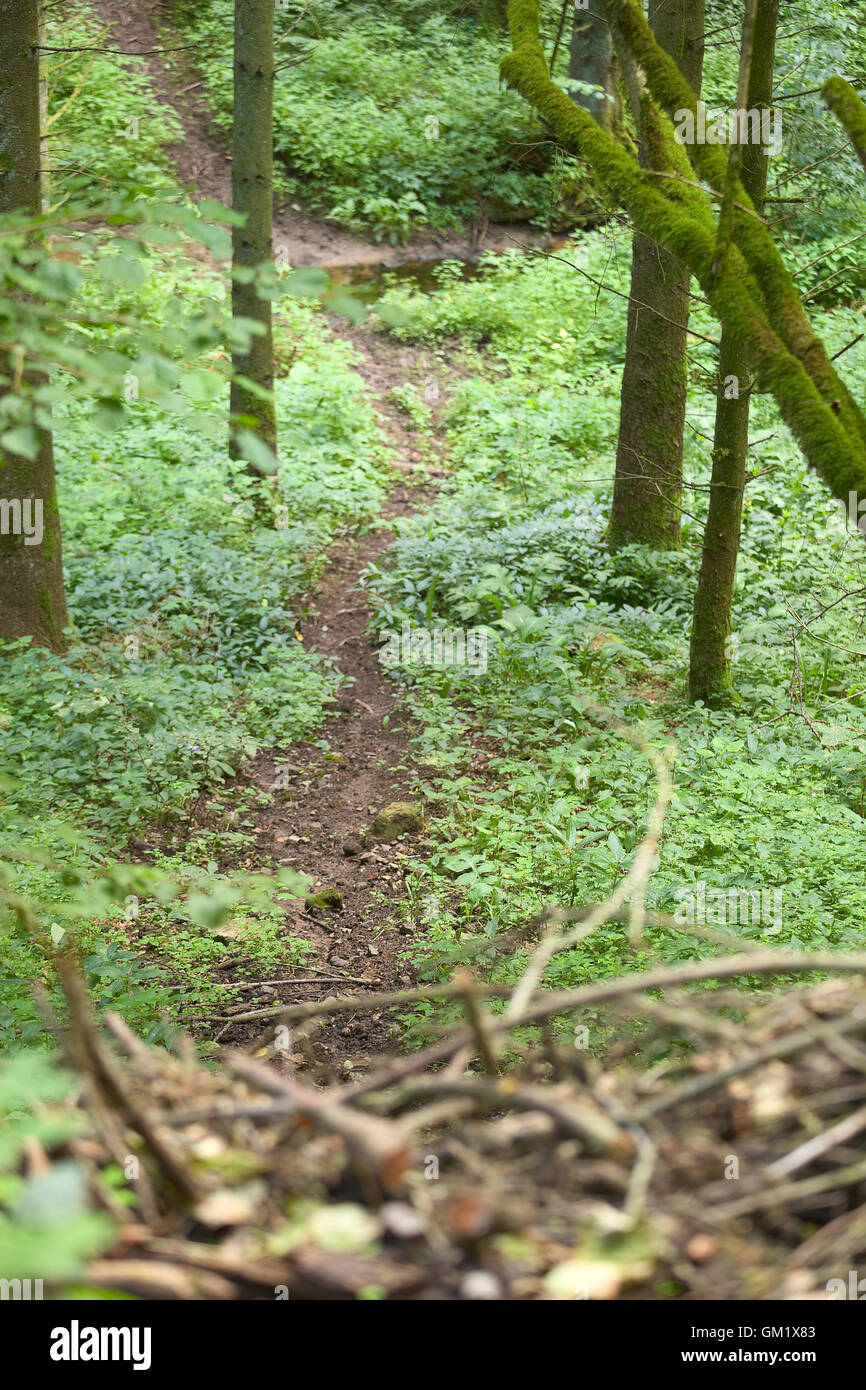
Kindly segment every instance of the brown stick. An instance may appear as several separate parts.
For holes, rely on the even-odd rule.
[[[477,997],[477,983],[470,970],[461,970],[454,976],[454,984],[463,1001],[470,1027],[474,1036],[478,1054],[487,1073],[494,1076],[498,1070],[494,1048],[487,1026],[486,1016]]]
[[[386,1187],[393,1186],[404,1170],[409,1157],[408,1132],[406,1125],[350,1110],[330,1093],[317,1093],[288,1076],[279,1074],[242,1055],[230,1055],[226,1061],[227,1069],[267,1093],[292,1102],[297,1113],[311,1120],[319,1127],[342,1138],[365,1174],[372,1174]]]
[[[562,1131],[587,1143],[593,1152],[626,1154],[632,1150],[633,1143],[629,1135],[602,1111],[586,1102],[578,1102],[572,1096],[558,1095],[555,1088],[517,1085],[510,1077],[494,1080],[479,1075],[460,1079],[425,1078],[390,1093],[387,1098],[388,1108],[399,1108],[439,1095],[450,1095],[475,1099],[477,1104],[495,1110],[514,1109],[524,1111],[536,1111],[552,1118]],[[414,1118],[411,1112],[405,1118],[410,1121]]]
[[[642,991],[730,978],[742,975],[798,974],[819,971],[866,974],[866,953],[836,954],[830,952],[796,953],[763,950],[679,965],[662,967],[641,974],[619,977],[570,990],[547,992],[539,996],[517,1018],[491,1017],[489,1027],[493,1034],[592,1004],[620,998]],[[348,1099],[353,1100],[392,1083],[401,1077],[443,1061],[472,1041],[471,1031],[465,1029],[381,1070],[351,1088]]]
[[[130,1124],[140,1135],[166,1177],[192,1202],[201,1196],[199,1185],[171,1149],[145,1109],[132,1099],[128,1083],[121,1077],[113,1060],[100,1042],[93,1024],[83,982],[76,962],[68,951],[56,954],[56,962],[69,1008],[70,1018],[69,1035],[79,1069],[85,1074],[91,1074],[98,1091],[125,1116]]]

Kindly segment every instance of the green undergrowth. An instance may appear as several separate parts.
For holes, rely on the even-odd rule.
[[[132,836],[154,835],[169,850],[168,869],[189,861],[211,879],[219,862],[253,853],[252,812],[234,790],[231,807],[208,804],[258,750],[314,737],[340,680],[332,664],[302,646],[297,630],[304,599],[334,538],[376,516],[386,486],[389,454],[353,363],[353,349],[328,334],[323,313],[311,302],[283,299],[277,312],[279,487],[264,522],[254,509],[255,484],[243,464],[227,457],[225,385],[207,360],[190,364],[179,379],[188,410],[179,417],[166,415],[132,372],[124,384],[126,423],[109,401],[101,411],[74,399],[55,408],[55,442],[71,632],[64,656],[33,648],[27,640],[5,644],[0,692],[0,767],[14,782],[3,794],[4,816],[26,817],[29,841],[80,866],[121,854]],[[252,957],[259,971],[296,957],[301,945],[277,937],[277,917],[258,916],[256,930],[220,944],[203,928],[150,905],[135,922],[121,911],[81,923],[82,946],[95,971],[115,981],[112,994],[97,988],[99,1000],[122,997],[125,1012],[147,1029],[215,1003],[212,967],[216,954]],[[176,301],[205,313],[223,301],[225,278],[169,248],[154,246],[129,285],[85,274],[80,299],[120,318],[135,307],[140,324],[163,322]],[[0,1035],[21,1041],[42,1027],[23,981],[40,974],[41,950],[10,917],[0,940]],[[66,896],[55,876],[33,865],[7,871],[11,888],[40,900],[46,913]],[[102,848],[94,857],[67,845],[62,830],[69,822],[87,831]],[[95,332],[94,350],[111,351],[111,326]]]
[[[125,192],[150,196],[175,190],[176,182],[167,145],[181,138],[181,125],[172,107],[157,99],[141,56],[112,51],[120,47],[84,0],[72,0],[63,6],[49,5],[45,9],[48,122],[46,143],[49,189],[54,199],[73,190],[80,196],[85,194],[94,202],[107,193]]]
[[[108,221],[122,226],[116,240],[85,215],[61,237],[53,272],[58,304],[78,323],[66,339],[80,355],[72,369],[94,384],[89,394],[57,372],[51,390],[70,630],[64,655],[33,649],[27,641],[5,643],[0,684],[0,760],[2,816],[0,887],[38,905],[39,919],[59,935],[73,924],[98,1007],[116,1007],[149,1038],[169,1041],[177,1024],[237,997],[220,982],[216,962],[238,959],[254,978],[300,959],[306,947],[283,932],[284,912],[268,897],[242,914],[222,872],[226,865],[258,868],[253,832],[260,793],[237,782],[256,750],[315,737],[339,680],[331,663],[302,648],[297,623],[331,541],[376,516],[387,484],[389,455],[348,346],[332,335],[316,302],[279,295],[275,326],[280,467],[278,489],[261,508],[246,463],[227,458],[228,241],[217,204],[202,204],[203,223],[176,182],[167,145],[180,134],[176,115],[155,94],[142,57],[95,51],[106,31],[87,7],[74,5],[48,15],[48,87],[52,198],[88,208],[108,197]],[[45,1040],[44,1022],[26,981],[41,980],[54,1007],[61,1006],[54,972],[33,932],[7,898],[0,935],[0,1039],[7,1050]],[[137,854],[139,840],[165,873],[198,876],[204,896],[231,898],[230,934],[214,938],[223,913],[113,886],[76,906],[77,880]],[[152,209],[137,223],[135,199]],[[70,824],[87,834],[86,842],[68,835]]]
[[[604,541],[615,450],[625,315],[623,300],[599,291],[588,275],[619,288],[626,284],[627,247],[593,235],[562,253],[583,275],[558,260],[504,257],[470,283],[445,274],[437,294],[391,293],[410,316],[401,337],[485,345],[482,369],[456,392],[449,415],[449,447],[455,470],[432,511],[398,523],[398,541],[367,580],[377,598],[376,632],[385,652],[389,632],[463,628],[487,639],[487,661],[437,668],[418,660],[394,665],[420,729],[414,751],[436,817],[437,849],[416,871],[410,913],[417,932],[409,953],[427,979],[446,975],[457,960],[472,959],[492,980],[514,980],[526,958],[525,948],[495,953],[496,936],[527,922],[546,905],[576,906],[605,899],[630,863],[654,796],[654,776],[645,758],[583,713],[582,694],[606,705],[660,748],[675,742],[677,795],[666,824],[662,855],[646,896],[649,909],[674,915],[696,888],[765,892],[760,908],[716,903],[705,923],[736,938],[812,949],[858,947],[866,898],[861,869],[866,805],[862,608],[862,541],[805,465],[768,397],[754,400],[750,470],[732,635],[737,706],[724,712],[686,704],[688,635],[706,502],[713,403],[708,391],[712,348],[693,341],[682,550],[662,555],[633,545],[612,555]],[[622,924],[613,924],[554,960],[545,977],[550,986],[576,985],[657,962],[694,959],[718,949],[679,929],[648,927],[646,951],[631,950]],[[817,324],[832,351],[854,338],[854,315],[840,309]],[[844,362],[855,395],[865,393],[866,356],[858,346]],[[408,1019],[410,1039],[421,1040],[441,1010],[424,1008]],[[714,337],[712,320],[695,315],[693,329]]]
[[[480,215],[506,221],[559,218],[568,199],[579,203],[574,161],[555,169],[550,144],[523,102],[499,86],[498,63],[506,47],[501,25],[483,23],[465,6],[412,5],[296,3],[290,0],[275,11],[277,65],[274,99],[275,150],[279,163],[281,193],[355,232],[399,243],[421,226],[447,232]],[[193,62],[205,77],[208,95],[220,124],[230,130],[232,94],[232,7],[228,0],[173,6],[172,22],[195,47]]]

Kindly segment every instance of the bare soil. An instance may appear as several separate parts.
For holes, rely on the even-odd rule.
[[[345,678],[338,700],[338,710],[318,734],[329,742],[326,752],[316,743],[272,750],[256,759],[250,774],[261,789],[272,791],[280,769],[284,783],[260,817],[255,841],[259,856],[313,875],[313,892],[330,887],[341,893],[342,910],[310,914],[299,900],[288,914],[288,930],[318,947],[311,963],[333,975],[353,977],[348,985],[273,986],[261,1004],[319,998],[331,993],[388,989],[415,983],[412,966],[400,958],[409,943],[412,926],[403,908],[405,867],[421,848],[416,840],[359,849],[355,842],[380,810],[394,801],[410,799],[413,771],[410,724],[369,635],[370,598],[359,582],[364,568],[381,557],[395,538],[390,528],[379,526],[336,547],[300,627],[303,643],[331,657]],[[424,467],[413,432],[386,396],[392,386],[444,371],[438,360],[363,328],[347,334],[363,354],[357,366],[397,455],[393,468],[407,480],[398,481],[383,510],[382,520],[406,515],[432,498],[437,467]],[[316,1056],[333,1063],[350,1055],[356,1067],[389,1045],[391,1015],[364,1012],[325,1023],[316,1039]],[[262,1030],[263,1024],[239,1023],[221,1034],[224,1041],[245,1042]]]

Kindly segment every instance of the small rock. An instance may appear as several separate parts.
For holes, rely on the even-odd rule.
[[[704,1233],[698,1233],[692,1237],[686,1246],[685,1253],[693,1262],[700,1263],[712,1257],[716,1253],[717,1244],[713,1237]]]
[[[253,1221],[256,1210],[255,1192],[244,1193],[227,1189],[221,1189],[207,1194],[194,1206],[194,1214],[199,1221],[213,1229],[228,1225],[239,1225]]]
[[[342,842],[342,852],[345,857],[354,857],[361,854],[363,850],[363,844],[359,836],[351,834]]]
[[[425,1227],[424,1219],[412,1206],[404,1202],[385,1202],[378,1213],[384,1222],[386,1230],[391,1234],[400,1239],[411,1239],[423,1234]]]
[[[375,818],[365,837],[366,843],[390,843],[398,839],[401,835],[420,833],[424,827],[423,817],[419,809],[410,802],[394,802],[382,809]]]
[[[343,909],[343,897],[337,889],[330,887],[326,887],[305,898],[305,906],[308,912],[314,914],[319,911],[338,912]]]
[[[332,955],[328,958],[330,964],[334,965],[340,968],[348,968],[350,963],[348,959],[336,955]]]
[[[484,1270],[475,1270],[466,1274],[461,1281],[460,1292],[464,1298],[474,1300],[495,1300],[500,1298],[502,1290],[499,1281],[494,1274]]]
[[[243,939],[245,932],[240,926],[231,923],[227,923],[222,926],[214,930],[212,934],[217,939],[222,941],[231,942]]]

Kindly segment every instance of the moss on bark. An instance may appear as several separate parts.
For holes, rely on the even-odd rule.
[[[689,274],[674,256],[640,233],[635,237],[632,260],[626,356],[622,382],[616,466],[608,540],[613,548],[636,541],[660,549],[676,549],[680,543],[680,512],[682,488],[682,444],[688,379],[685,330],[689,301]]]
[[[794,290],[798,320],[806,323],[808,341],[791,348],[782,336],[792,328],[787,316],[779,313],[779,300],[788,298],[779,288],[770,294],[760,289],[740,242],[741,225],[748,220],[779,259],[768,233],[753,211],[750,219],[737,216],[734,243],[719,274],[712,276],[716,238],[705,220],[663,194],[651,174],[644,170],[549,78],[538,35],[538,0],[509,0],[512,50],[501,62],[503,78],[533,105],[565,147],[589,161],[614,198],[631,216],[636,228],[674,253],[697,277],[718,319],[738,337],[754,364],[760,387],[771,392],[810,464],[816,469],[834,496],[846,501],[851,490],[866,494],[866,422],[829,364],[826,352],[814,336]],[[673,61],[660,51],[649,33],[653,51],[676,78],[678,93],[685,87]]]
[[[255,283],[249,279],[249,273],[272,260],[273,174],[273,0],[234,0],[234,99],[232,149],[232,200],[234,210],[246,215],[245,224],[233,227],[233,267],[241,276],[232,280],[232,312],[235,317],[253,320],[260,330],[252,337],[248,352],[234,354],[233,370],[269,394],[273,390],[274,366],[271,300],[260,297]],[[277,442],[276,416],[272,395],[264,398],[242,380],[232,379],[230,408],[233,416],[249,417],[255,433],[275,453]]]
[[[863,446],[862,457],[866,464],[866,419],[835,370],[823,346],[811,327],[792,279],[771,236],[740,178],[734,181],[734,223],[733,236],[751,270],[758,289],[757,301],[765,310],[775,330],[792,354],[801,360],[825,401],[832,404],[847,432]],[[676,110],[696,110],[696,97],[668,55],[657,44],[640,6],[633,0],[606,0],[607,10],[643,70],[654,100],[671,116]],[[696,173],[718,192],[724,188],[727,175],[727,161],[722,147],[695,143],[686,148]]]
[[[723,327],[718,373],[717,403],[709,505],[703,540],[702,559],[696,591],[690,645],[689,698],[717,707],[734,699],[730,637],[732,630],[732,609],[746,475],[748,439],[751,363],[743,345],[727,327]],[[751,54],[745,108],[765,109],[772,104],[778,0],[764,0],[757,13],[751,33],[743,39]],[[746,144],[740,153],[742,182],[757,210],[764,208],[768,161],[762,146]],[[727,383],[737,383],[737,394],[727,392]]]
[[[866,107],[853,87],[841,77],[835,76],[827,80],[822,90],[822,95],[829,108],[836,116],[851,139],[862,166],[866,169]]]
[[[637,541],[661,550],[679,547],[682,486],[682,452],[688,377],[686,346],[691,272],[668,250],[639,233],[634,237],[627,333],[615,475],[608,541],[614,547]],[[670,53],[678,53],[684,77],[699,91],[702,71],[704,0],[650,0],[650,21],[659,43]],[[674,140],[671,124],[652,102],[635,75],[631,82],[642,164],[658,174],[686,173],[687,161]],[[695,192],[688,183],[666,178],[661,181],[666,196],[676,204],[693,206]]]

